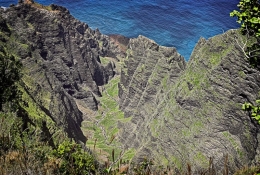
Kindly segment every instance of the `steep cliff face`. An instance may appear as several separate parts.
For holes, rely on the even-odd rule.
[[[28,1],[4,10],[0,8],[0,48],[12,53],[15,57],[20,58],[24,66],[23,71],[24,76],[20,87],[23,92],[23,102],[22,106],[27,113],[41,120],[49,120],[65,128],[70,137],[86,142],[86,138],[80,128],[81,122],[89,117],[81,112],[97,111],[99,106],[103,106],[103,110],[98,110],[97,115],[87,122],[86,133],[94,137],[89,140],[96,146],[95,132],[99,131],[100,141],[100,150],[119,138],[122,145],[117,146],[125,150],[135,153],[136,160],[147,157],[164,166],[168,164],[181,168],[188,162],[192,163],[193,167],[208,168],[208,159],[212,156],[216,168],[220,171],[224,163],[224,158],[227,153],[229,160],[229,167],[232,171],[243,165],[254,163],[260,157],[259,137],[259,126],[246,112],[241,110],[241,105],[245,102],[254,102],[260,91],[260,76],[259,71],[251,67],[245,59],[241,48],[245,39],[238,31],[232,30],[209,39],[210,40],[200,39],[188,63],[185,62],[183,57],[177,53],[176,49],[160,46],[150,39],[140,36],[134,39],[129,39],[119,35],[104,36],[97,30],[92,30],[85,24],[73,18],[65,8],[53,5],[47,7]],[[116,96],[117,92],[116,85],[119,79],[120,71],[116,72],[114,63],[107,61],[106,65],[100,64],[105,56],[118,57],[122,64],[119,87],[119,100]],[[110,85],[101,89],[106,95],[101,104],[97,100],[101,93],[98,87],[105,84],[113,77],[115,73],[119,74]],[[48,122],[45,128],[56,127]],[[116,108],[119,102],[120,109]],[[120,130],[116,129],[117,123]],[[124,119],[120,108],[124,113]],[[47,134],[51,135],[48,130]]]
[[[114,76],[113,64],[110,61],[106,66],[101,65],[100,56],[106,55],[110,45],[107,36],[102,35],[98,30],[91,30],[86,24],[82,23],[71,16],[68,10],[60,6],[52,5],[47,7],[34,3],[28,3],[27,1],[9,8],[0,10],[1,20],[9,34],[1,33],[3,47],[18,58],[21,58],[24,68],[23,88],[44,110],[55,122],[65,127],[70,136],[85,142],[86,140],[80,129],[80,124],[83,119],[82,114],[77,107],[76,100],[80,101],[82,105],[91,110],[97,110],[98,103],[95,96],[100,96],[100,92],[98,86],[104,85],[108,80]]]
[[[121,108],[125,113],[125,117],[132,117],[131,122],[119,125],[122,130],[120,139],[126,147],[134,147],[137,151],[136,158],[141,158],[145,156],[149,156],[160,164],[173,164],[179,168],[186,164],[186,162],[191,162],[194,167],[207,168],[209,157],[213,157],[215,166],[219,170],[223,167],[225,154],[228,154],[230,168],[233,171],[238,167],[254,162],[255,157],[258,153],[258,144],[259,126],[249,116],[247,112],[241,110],[242,103],[247,102],[254,102],[255,98],[259,96],[260,86],[260,76],[259,71],[251,67],[245,59],[241,48],[244,38],[240,35],[238,31],[231,30],[223,34],[213,37],[208,40],[200,39],[193,52],[190,60],[186,65],[182,57],[172,48],[167,48],[159,46],[152,41],[141,36],[136,39],[130,40],[120,82],[120,104]]]

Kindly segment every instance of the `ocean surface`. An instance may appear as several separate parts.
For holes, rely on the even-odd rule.
[[[167,46],[176,47],[179,53],[184,56],[186,60],[188,60],[193,49],[200,37],[208,38],[217,34],[221,34],[229,29],[237,28],[240,26],[236,23],[236,19],[229,17],[230,11],[237,8],[238,0],[156,0],[77,0],[34,0],[37,2],[46,5],[52,4],[57,4],[68,8],[71,14],[78,19],[88,24],[93,29],[97,28],[104,34],[120,34],[129,37],[136,37],[139,35],[143,35],[153,40],[161,45]],[[0,0],[0,6],[8,7],[11,3],[16,4],[18,0]]]

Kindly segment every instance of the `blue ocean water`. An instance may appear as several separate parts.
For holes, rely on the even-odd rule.
[[[184,56],[186,60],[188,60],[193,49],[200,37],[208,38],[232,28],[238,28],[239,26],[235,21],[237,19],[229,17],[230,11],[237,8],[238,0],[156,0],[90,0],[36,0],[36,2],[46,5],[48,5],[52,3],[64,6],[69,9],[72,15],[83,22],[85,22],[93,29],[97,28],[104,34],[121,34],[130,37],[136,37],[139,35],[143,35],[154,40],[160,45],[176,47],[179,53]],[[9,6],[11,3],[16,4],[18,0],[0,0],[0,6]]]

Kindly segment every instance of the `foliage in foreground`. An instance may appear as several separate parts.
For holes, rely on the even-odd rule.
[[[248,33],[257,37],[260,37],[260,7],[259,0],[240,0],[239,4],[237,6],[239,7],[239,11],[235,10],[233,10],[230,14],[231,17],[237,17],[237,22],[242,25],[241,26],[241,27],[244,33]]]
[[[63,129],[56,126],[54,122],[51,122],[54,128],[51,134],[47,125],[46,126],[47,121],[50,123],[47,118],[37,117],[32,117],[30,113],[23,108],[24,103],[30,103],[22,98],[22,87],[20,86],[22,75],[21,73],[22,65],[19,60],[12,55],[9,55],[1,46],[0,51],[0,166],[0,175],[11,174],[87,174],[91,174],[96,171],[97,165],[93,155],[81,148],[81,145],[69,140]],[[34,107],[34,105],[30,105],[30,109]],[[37,108],[31,111],[40,110]]]
[[[87,152],[83,151],[80,145],[72,142],[66,141],[63,142],[63,143],[59,145],[57,149],[56,149],[52,152],[52,156],[57,159],[57,158],[61,160],[60,164],[59,165],[59,169],[62,174],[90,174],[95,172],[96,168],[95,160],[94,157]]]
[[[17,60],[16,60],[14,56],[7,53],[2,49],[0,49],[1,50],[0,55],[0,111],[2,111],[2,105],[8,102],[12,104],[12,107],[17,106],[19,97],[20,96],[20,92],[17,87],[17,82],[21,79],[21,75],[20,70],[22,66],[22,64]]]
[[[0,170],[0,174],[69,174],[90,174],[94,173],[97,168],[97,164],[95,161],[94,156],[87,152],[82,149],[81,145],[67,139],[67,137],[62,134],[57,134],[55,140],[64,140],[55,147],[51,146],[46,142],[41,139],[42,132],[39,128],[35,130],[31,131],[29,128],[23,131],[21,127],[23,123],[22,119],[18,117],[13,113],[0,113],[0,163],[1,165]]]
[[[50,139],[56,140],[54,145],[50,145],[48,141],[43,140],[41,127],[36,125],[29,120],[30,126],[24,121],[24,117],[20,115],[17,109],[21,108],[17,102],[19,99],[19,92],[17,85],[21,77],[19,70],[21,66],[19,62],[12,56],[2,52],[0,55],[0,79],[0,92],[1,98],[0,107],[0,111],[2,110],[2,105],[12,106],[4,112],[0,112],[0,173],[4,175],[7,174],[185,174],[189,175],[193,174],[191,165],[189,164],[184,168],[183,172],[178,172],[174,167],[162,168],[154,168],[152,162],[144,159],[141,163],[136,165],[132,164],[118,164],[117,167],[99,167],[93,155],[86,151],[78,144],[73,141],[67,139],[65,135],[57,129]],[[256,174],[260,172],[260,167],[252,167],[250,168],[245,168],[237,172],[236,175],[249,174]],[[252,114],[256,114],[255,120],[259,117],[258,113],[260,108],[247,103],[244,109],[248,109],[252,110]],[[202,171],[195,174],[217,174],[210,159],[208,170]],[[223,168],[223,174],[228,174],[227,162]],[[248,0],[244,0],[241,2],[249,2]],[[251,21],[253,24],[255,19]]]
[[[242,34],[246,35],[247,37],[251,36],[257,39],[254,43],[245,43],[246,48],[242,51],[245,53],[245,57],[247,58],[251,65],[258,69],[260,68],[260,15],[260,5],[259,0],[240,0],[239,4],[237,6],[239,7],[239,11],[235,10],[233,10],[230,14],[231,17],[237,17],[237,21],[240,25],[241,23]],[[260,125],[260,100],[256,100],[256,106],[251,103],[247,102],[242,105],[242,109],[250,112],[251,117],[257,121]]]
[[[258,123],[259,125],[260,123],[260,100],[256,100],[256,105],[254,105],[250,103],[245,103],[242,105],[242,109],[250,112],[251,115],[253,119],[255,119]]]
[[[254,67],[259,68],[260,62],[260,5],[259,0],[240,0],[239,4],[237,6],[239,7],[239,11],[235,10],[233,10],[230,14],[231,17],[237,17],[237,21],[240,25],[241,23],[242,34],[252,37],[256,38],[256,42],[252,43],[245,43],[247,47],[245,50],[245,56]]]

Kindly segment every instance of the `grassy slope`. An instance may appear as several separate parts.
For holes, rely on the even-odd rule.
[[[93,151],[94,151],[101,162],[108,162],[113,163],[112,152],[114,152],[114,162],[116,162],[120,159],[128,163],[132,159],[135,154],[135,149],[124,149],[122,145],[118,142],[118,138],[120,130],[118,129],[118,125],[120,122],[125,123],[132,119],[130,118],[124,118],[124,113],[119,109],[118,100],[118,84],[120,80],[120,76],[117,75],[107,84],[100,88],[103,89],[102,93],[102,97],[98,98],[100,102],[99,106],[99,110],[88,120],[83,121],[81,129],[82,129],[84,134],[87,136],[87,140],[86,145]],[[102,57],[101,61],[105,66],[112,58]],[[116,61],[116,66],[119,72],[120,67],[120,63]]]

